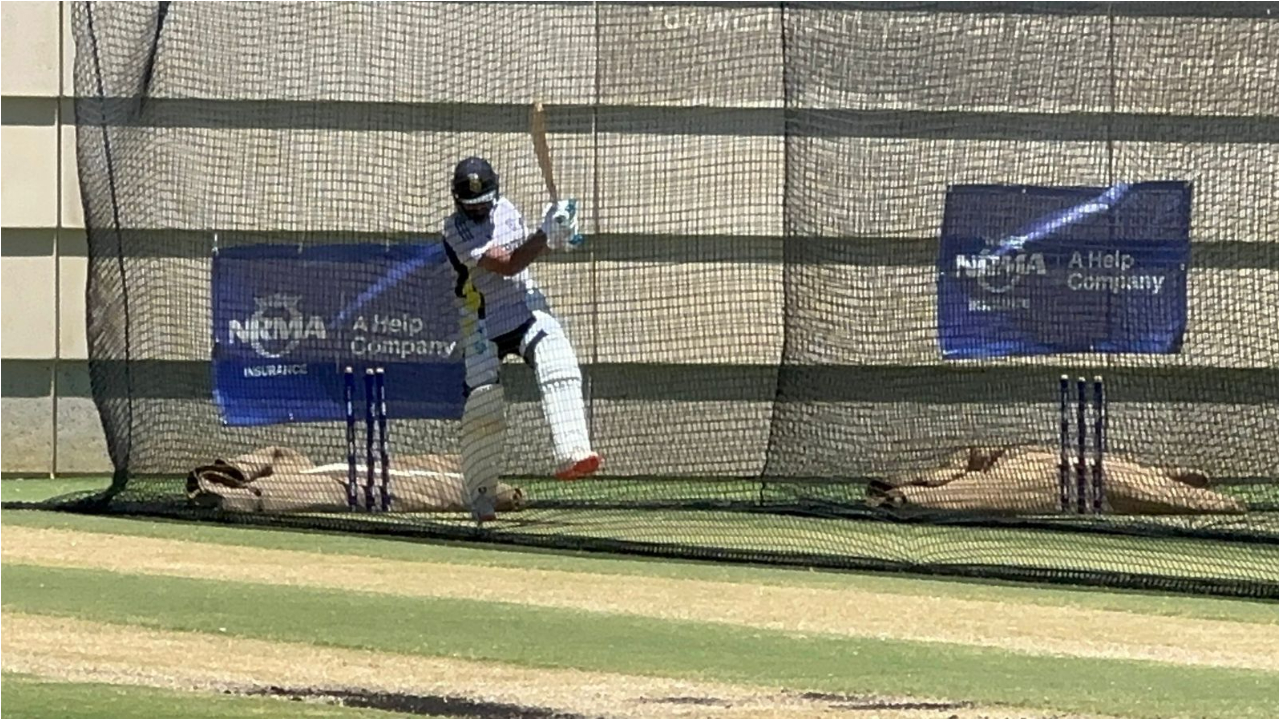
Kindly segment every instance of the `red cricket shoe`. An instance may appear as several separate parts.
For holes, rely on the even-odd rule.
[[[587,477],[595,473],[602,465],[603,461],[600,455],[594,452],[589,452],[588,454],[562,467],[555,475],[559,480],[571,481]]]

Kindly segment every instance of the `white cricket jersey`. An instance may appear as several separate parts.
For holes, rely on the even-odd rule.
[[[539,308],[542,296],[528,268],[513,276],[506,277],[479,267],[478,262],[489,249],[497,247],[512,251],[524,242],[528,234],[522,215],[508,199],[500,198],[485,221],[477,222],[458,211],[445,220],[442,234],[460,281],[470,280],[484,303],[486,332],[490,340],[516,329],[532,317],[532,309]]]

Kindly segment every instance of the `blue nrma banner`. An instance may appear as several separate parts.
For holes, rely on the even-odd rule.
[[[395,418],[460,418],[464,375],[453,290],[456,279],[439,242],[383,244],[343,244],[308,246],[257,245],[222,248],[213,257],[212,272],[214,398],[225,425],[248,426],[345,419],[343,371],[349,365],[357,372],[356,415],[363,419],[363,374],[367,368],[385,367],[388,416]]]
[[[1070,353],[1179,353],[1187,322],[1187,279],[1192,186],[1184,181],[1119,184],[1112,187],[1045,187],[1012,185],[956,185],[947,190],[938,263],[938,327],[942,356],[949,360]]]

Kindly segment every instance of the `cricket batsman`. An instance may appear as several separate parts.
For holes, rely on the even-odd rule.
[[[600,468],[603,459],[591,449],[583,404],[582,375],[572,346],[532,276],[530,265],[547,250],[572,250],[580,240],[574,199],[547,204],[538,230],[529,233],[522,215],[510,201],[501,196],[498,175],[484,158],[468,157],[456,165],[451,186],[456,209],[443,223],[444,250],[457,276],[456,292],[465,362],[465,401],[461,426],[461,466],[473,517],[478,524],[495,519],[496,486],[502,470],[505,426],[503,389],[498,381],[501,360],[513,353],[534,369],[544,414],[551,430],[558,479],[572,480],[589,476]]]

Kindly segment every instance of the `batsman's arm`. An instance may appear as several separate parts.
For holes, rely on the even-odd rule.
[[[528,236],[524,243],[512,250],[496,247],[488,249],[477,263],[480,267],[503,276],[509,277],[518,274],[527,268],[540,255],[548,249],[547,238],[543,230],[537,230]]]

